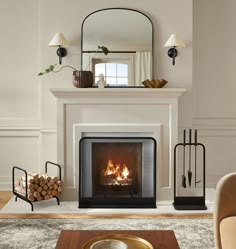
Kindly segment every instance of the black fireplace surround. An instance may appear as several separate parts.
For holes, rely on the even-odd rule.
[[[150,137],[83,137],[79,142],[79,208],[156,208],[156,142],[154,138]]]

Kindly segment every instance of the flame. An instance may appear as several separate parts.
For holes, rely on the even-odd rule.
[[[125,164],[123,164],[123,168],[122,175],[126,180],[128,176],[129,175],[129,171],[127,165]]]
[[[128,179],[128,175],[129,177],[130,172],[126,164],[124,163],[122,168],[121,170],[121,166],[119,164],[115,164],[115,166],[112,160],[108,160],[106,171],[105,170],[104,176],[109,176],[114,175],[116,177],[116,181],[119,181]]]
[[[109,160],[107,164],[107,168],[105,173],[104,176],[115,174],[115,170],[112,160]]]

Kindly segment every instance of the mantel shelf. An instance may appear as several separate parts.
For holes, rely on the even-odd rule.
[[[146,98],[150,97],[163,98],[177,98],[181,96],[186,90],[185,88],[130,88],[101,88],[103,89],[95,88],[54,88],[49,90],[58,98],[72,98],[83,97],[90,98],[88,97],[105,98],[127,98],[125,97],[134,98]]]

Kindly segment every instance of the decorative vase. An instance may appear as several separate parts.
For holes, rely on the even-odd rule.
[[[93,83],[93,72],[91,71],[73,71],[73,83],[76,88],[83,88],[92,87]]]

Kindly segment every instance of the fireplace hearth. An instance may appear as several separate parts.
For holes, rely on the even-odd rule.
[[[84,137],[80,140],[79,147],[80,158],[79,167],[79,208],[91,208],[89,207],[104,208],[108,207],[117,208],[152,208],[156,207],[156,141],[151,137]]]

